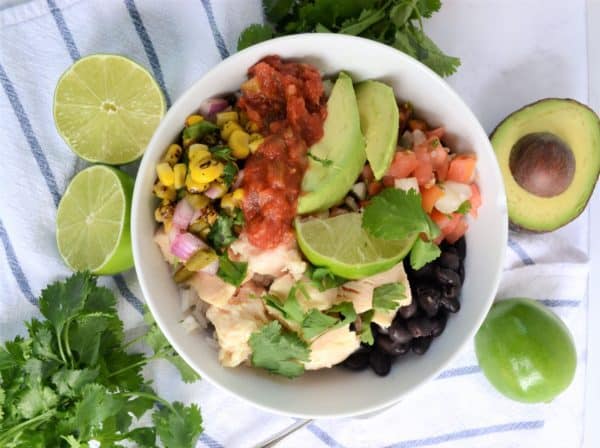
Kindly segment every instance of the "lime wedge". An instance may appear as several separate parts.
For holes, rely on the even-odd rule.
[[[112,274],[126,270],[133,266],[130,231],[130,211],[134,180],[123,172],[113,168],[99,165],[90,167],[77,174],[69,185],[59,204],[56,223],[56,235],[59,252],[68,267],[75,271],[88,270],[95,274]]]
[[[72,65],[61,77],[57,85],[54,97],[54,120],[59,133],[75,153],[87,161],[111,164],[123,164],[133,161],[142,155],[153,133],[165,112],[165,100],[158,84],[145,69],[136,63],[122,56],[98,54],[82,58]]]
[[[350,279],[360,279],[389,269],[405,257],[416,239],[417,235],[398,241],[384,240],[371,237],[362,227],[362,215],[358,213],[348,213],[334,217],[325,219],[315,218],[303,221],[297,219],[295,223],[298,243],[301,250],[308,260],[315,265],[328,267],[331,272],[339,276]]]

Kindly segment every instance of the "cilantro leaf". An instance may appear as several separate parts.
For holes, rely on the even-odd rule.
[[[3,407],[5,402],[6,396],[6,394],[4,390],[0,384],[0,427],[1,427],[4,416]]]
[[[436,244],[432,242],[424,242],[421,238],[417,238],[411,250],[410,256],[410,260],[411,266],[414,270],[419,270],[428,263],[436,259],[440,256],[441,252],[440,248]]]
[[[373,308],[386,311],[391,310],[395,310],[398,306],[399,302],[406,297],[404,285],[401,283],[398,282],[394,283],[390,283],[379,286],[374,289],[373,296]]]
[[[277,321],[273,321],[268,324],[263,326],[260,330],[252,334],[249,340],[249,344],[252,349],[251,361],[253,366],[263,368],[272,373],[278,374],[290,378],[296,377],[304,373],[304,367],[301,361],[308,361],[310,352],[307,344],[298,337],[295,333],[282,329],[281,324]]]
[[[329,166],[333,164],[333,161],[329,159],[325,159],[312,154],[312,152],[308,152],[307,155],[309,158],[325,167]]]
[[[80,433],[80,438],[87,440],[93,437],[96,432],[107,418],[118,414],[123,404],[122,400],[112,393],[103,385],[96,383],[92,383],[83,387],[82,392],[82,399],[77,404],[75,408],[75,417]]]
[[[39,385],[31,387],[21,396],[19,401],[17,404],[17,409],[22,417],[26,419],[30,419],[56,406],[58,402],[58,396],[51,388]]]
[[[436,12],[440,9],[442,5],[441,0],[417,0],[417,8],[421,16],[425,18],[429,18]]]
[[[144,447],[156,447],[156,432],[155,428],[149,427],[140,427],[134,429],[126,434],[126,438],[135,442],[137,446]]]
[[[57,333],[61,332],[66,322],[82,310],[93,285],[93,278],[89,272],[82,272],[73,275],[63,282],[57,282],[53,283],[43,290],[39,303],[41,313],[51,322],[56,329]]]
[[[370,345],[374,345],[374,338],[371,327],[371,322],[374,315],[374,310],[372,309],[360,315],[361,320],[360,331],[357,331],[361,342]]]
[[[252,24],[242,31],[238,39],[237,46],[237,50],[239,51],[258,43],[268,40],[274,37],[274,30],[272,26],[267,24],[266,25]]]
[[[79,370],[73,369],[63,368],[57,372],[52,377],[52,382],[56,387],[58,393],[67,397],[73,397],[78,394],[84,386],[95,381],[98,377],[99,373],[99,368],[97,367],[93,369],[88,368]]]
[[[318,291],[323,291],[337,287],[346,282],[347,280],[332,273],[328,268],[324,267],[316,267],[309,264],[306,274],[312,281],[312,283],[320,290]]]
[[[425,233],[431,240],[439,235],[439,228],[424,211],[421,205],[421,195],[412,189],[407,191],[391,188],[387,188],[373,198],[364,211],[362,225],[372,236],[388,240],[401,240],[417,233]]]
[[[461,203],[459,207],[456,211],[456,213],[458,213],[464,215],[468,214],[470,211],[472,206],[470,201],[469,200],[466,200],[462,203]]]
[[[305,338],[310,340],[336,325],[339,321],[339,319],[328,315],[316,309],[311,309],[304,317],[302,321],[302,331]]]
[[[183,131],[182,136],[184,141],[189,141],[191,142],[199,140],[206,135],[219,130],[218,126],[207,120],[203,120],[187,127]]]
[[[221,252],[238,238],[233,232],[233,219],[225,214],[220,214],[215,222],[212,226],[208,235],[207,238],[212,247]]]
[[[248,263],[232,261],[229,257],[227,253],[225,253],[219,257],[219,267],[217,273],[218,276],[226,282],[238,287],[239,287],[246,276]]]
[[[265,302],[266,305],[279,311],[285,319],[300,324],[304,318],[304,311],[297,299],[296,293],[298,289],[298,285],[294,285],[288,293],[287,297],[283,300],[277,296],[272,294],[266,294],[261,297]]]
[[[263,6],[265,15],[269,20],[274,22],[278,22],[286,17],[291,11],[294,6],[295,0],[263,0]]]
[[[225,184],[228,189],[234,182],[237,174],[239,170],[236,164],[231,161],[225,163],[223,171],[222,177]]]
[[[342,318],[339,325],[346,325],[351,323],[355,321],[357,317],[357,314],[355,310],[354,306],[352,302],[340,302],[332,307],[326,312],[331,313],[339,313],[344,317]]]
[[[156,427],[156,431],[164,446],[171,448],[181,448],[192,447],[196,439],[203,429],[200,411],[197,405],[193,404],[187,407],[179,402],[174,402],[171,407],[165,406],[152,415],[153,422]]]
[[[76,318],[71,325],[69,331],[68,336],[71,348],[78,353],[80,362],[89,365],[96,365],[100,353],[100,344],[103,333],[109,326],[110,320],[113,319],[113,315],[102,313],[89,313]]]
[[[50,324],[48,321],[42,322],[36,319],[32,319],[29,323],[26,323],[27,328],[32,341],[32,354],[38,358],[43,359],[52,359],[58,361],[60,361],[56,354],[56,344],[54,340],[54,335]]]

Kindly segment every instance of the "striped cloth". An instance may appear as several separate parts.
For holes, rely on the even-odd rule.
[[[235,51],[237,35],[244,26],[262,19],[258,0],[34,0],[0,10],[0,141],[2,145],[3,182],[0,191],[0,237],[3,253],[0,257],[0,341],[24,333],[23,320],[39,315],[36,297],[46,284],[69,274],[58,256],[54,239],[55,209],[71,177],[83,166],[54,131],[51,109],[53,90],[60,75],[74,60],[91,53],[122,53],[149,68],[171,102],[207,70]],[[586,344],[586,281],[588,269],[589,217],[585,215],[556,233],[534,236],[511,233],[505,273],[498,296],[531,296],[557,311],[571,329],[577,343],[579,366],[572,386],[550,405],[524,405],[501,398],[486,381],[478,368],[472,346],[467,347],[440,376],[398,405],[368,419],[319,420],[311,423],[282,442],[280,447],[389,447],[406,448],[429,446],[460,447],[575,447],[581,444]],[[488,130],[503,116],[523,104],[545,96],[567,96],[587,102],[584,0],[550,2],[543,0],[446,1],[442,12],[427,23],[429,33],[448,51],[462,56],[463,66],[450,81],[478,115]],[[291,419],[262,412],[203,381],[193,385],[181,384],[171,366],[158,361],[145,369],[160,394],[169,399],[201,404],[206,428],[198,446],[217,447],[252,447],[295,422]],[[130,332],[140,325],[143,299],[133,271],[101,280],[121,297],[118,310]]]

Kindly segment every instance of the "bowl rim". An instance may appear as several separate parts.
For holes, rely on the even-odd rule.
[[[483,322],[492,305],[500,283],[507,249],[508,235],[508,219],[504,183],[498,166],[495,167],[498,171],[500,204],[504,218],[501,228],[502,232],[497,236],[504,241],[498,255],[498,261],[489,290],[489,295],[486,299],[481,312],[462,341],[456,345],[444,361],[436,368],[422,378],[420,382],[408,390],[383,401],[354,410],[343,412],[310,413],[292,412],[254,401],[247,397],[229,389],[207,373],[182,350],[166,324],[154,306],[151,291],[142,272],[143,260],[141,256],[139,242],[136,229],[141,218],[140,210],[142,193],[140,190],[141,176],[136,176],[132,201],[131,220],[131,236],[135,270],[145,301],[157,324],[169,342],[177,352],[204,380],[246,403],[268,412],[289,417],[310,419],[321,418],[337,418],[366,416],[384,411],[419,390],[433,379],[453,361],[473,338]],[[404,64],[414,65],[420,70],[428,72],[437,83],[456,101],[463,105],[467,120],[472,122],[478,133],[485,137],[489,151],[493,154],[493,148],[483,127],[471,109],[448,83],[431,69],[419,61],[390,46],[362,37],[329,33],[303,33],[271,39],[249,47],[229,56],[210,69],[183,91],[167,111],[155,131],[141,159],[138,172],[148,169],[150,149],[155,146],[161,135],[168,130],[166,126],[167,118],[176,112],[191,94],[203,83],[205,78],[229,66],[235,66],[237,60],[250,53],[262,54],[263,50],[292,41],[306,41],[308,52],[312,45],[323,45],[323,40],[335,43],[349,45],[356,42],[376,47],[381,51],[389,53],[390,58],[402,59]],[[281,47],[275,51],[282,52]]]

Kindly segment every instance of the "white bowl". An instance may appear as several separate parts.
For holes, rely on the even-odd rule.
[[[206,380],[263,409],[287,415],[311,418],[351,416],[373,412],[392,405],[437,375],[476,333],[491,305],[500,279],[507,239],[507,212],[502,178],[488,137],[472,112],[446,82],[425,66],[393,48],[361,38],[332,34],[306,34],[279,38],[251,47],[226,59],[199,80],[176,101],[158,127],[142,160],[135,185],[132,216],[132,232],[135,267],[145,299],[159,326],[178,353]],[[398,98],[412,102],[418,114],[435,126],[441,125],[446,128],[452,148],[458,151],[474,151],[478,157],[478,180],[483,200],[478,219],[471,221],[467,236],[466,278],[463,286],[460,312],[450,318],[444,334],[437,338],[424,357],[411,356],[398,360],[387,377],[378,377],[369,370],[359,373],[336,368],[307,373],[300,378],[288,380],[251,368],[225,368],[219,365],[215,349],[206,340],[204,335],[188,334],[179,323],[181,318],[179,294],[167,267],[152,239],[156,226],[153,216],[155,201],[152,195],[156,164],[169,144],[177,138],[186,117],[195,111],[205,99],[237,90],[246,77],[247,69],[264,56],[273,54],[313,64],[325,75],[334,75],[342,70],[350,74],[354,80],[378,79],[392,86]]]

